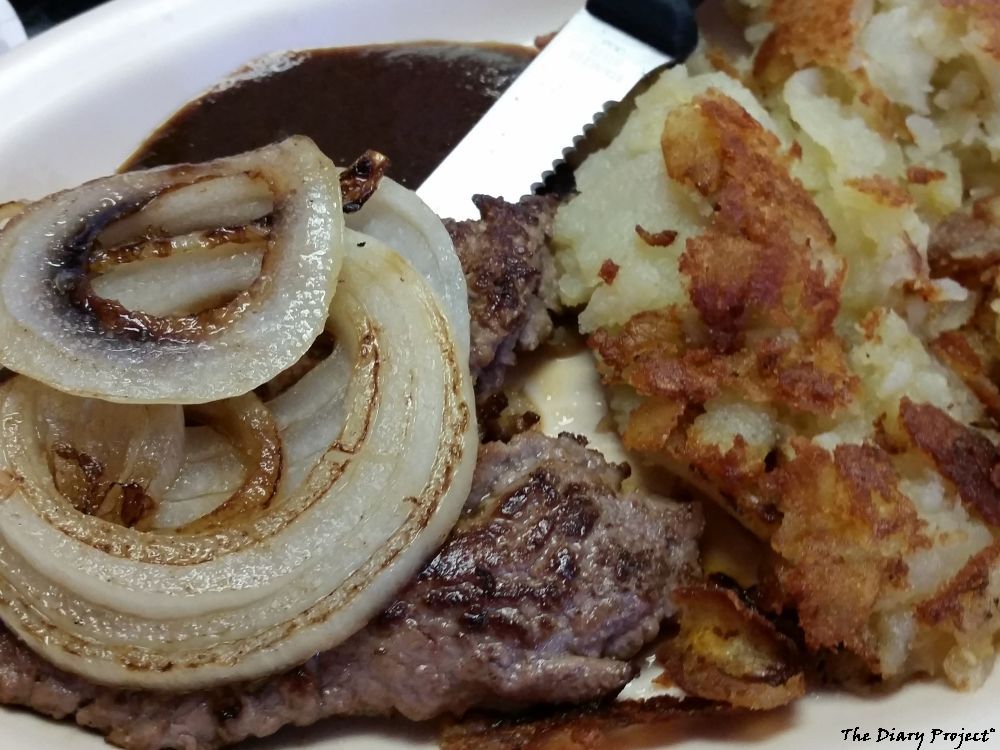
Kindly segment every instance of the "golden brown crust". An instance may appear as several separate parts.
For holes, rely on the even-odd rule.
[[[867,125],[885,138],[911,144],[915,139],[906,124],[907,110],[894,102],[880,89],[873,84],[864,68],[849,69],[841,68],[838,72],[848,82],[855,92],[856,101],[861,107],[861,113]]]
[[[927,185],[942,180],[946,179],[946,173],[940,170],[917,165],[909,166],[906,174],[908,183],[918,185]]]
[[[967,509],[978,514],[983,520],[992,525],[1000,525],[1000,451],[985,435],[955,420],[937,407],[927,404],[916,404],[908,398],[903,398],[900,404],[900,422],[918,449],[931,459],[940,473],[954,484],[963,503]]]
[[[790,703],[805,694],[805,680],[797,647],[791,640],[777,631],[773,624],[753,609],[733,591],[708,584],[681,587],[674,590],[673,597],[680,609],[679,633],[663,643],[657,653],[658,662],[664,667],[666,677],[689,695],[726,702],[732,705],[755,710],[771,709]]]
[[[772,0],[767,19],[775,25],[761,46],[754,62],[754,77],[768,85],[781,83],[794,71],[813,66],[840,68],[846,67],[860,27],[854,17],[857,0],[827,0],[823,2],[803,2],[799,0]]]
[[[635,230],[638,236],[642,239],[644,243],[652,247],[669,247],[674,243],[678,235],[676,231],[670,230],[666,230],[655,232],[651,232],[647,230],[640,225],[636,225]]]
[[[991,209],[995,196],[973,203],[972,212],[958,211],[948,216],[933,229],[929,242],[927,255],[932,275],[936,277],[951,277],[972,288],[991,287],[1000,259],[1000,227],[997,226]]]
[[[988,414],[1000,424],[1000,389],[990,376],[991,353],[987,352],[987,342],[974,330],[947,331],[928,344],[930,350],[946,365],[952,369],[983,404]]]
[[[778,402],[800,412],[830,414],[850,402],[857,380],[844,363],[842,345],[831,337],[811,342],[803,340],[796,342],[776,337],[758,343],[756,352],[746,348],[722,355],[711,347],[703,346],[684,350],[669,310],[637,314],[617,335],[603,328],[590,337],[589,345],[600,355],[608,381],[628,383],[641,394],[701,405],[728,389],[755,403]]]
[[[648,399],[632,413],[623,436],[625,446],[634,452],[656,455],[675,473],[713,499],[760,539],[769,539],[781,518],[781,514],[770,496],[761,492],[761,481],[769,470],[768,462],[775,456],[751,449],[742,435],[736,435],[731,447],[724,451],[718,446],[700,441],[691,427],[700,410],[693,408],[682,410],[678,402]]]
[[[708,42],[705,47],[705,57],[710,66],[717,71],[725,74],[734,80],[742,82],[743,78],[726,49],[718,45]]]
[[[588,339],[589,346],[599,354],[609,380],[628,383],[645,395],[702,403],[718,394],[727,376],[723,362],[707,349],[685,351],[683,325],[671,309],[638,313],[618,333],[601,328]]]
[[[840,277],[828,281],[817,261],[822,253],[832,251],[835,237],[826,220],[800,182],[791,176],[779,141],[732,99],[714,89],[668,116],[661,142],[669,176],[701,193],[716,209],[709,231],[690,241],[680,269],[701,287],[703,317],[715,313],[714,297],[720,294],[730,315],[747,316],[758,310],[778,323],[793,322],[803,326],[806,334],[820,336],[830,332],[839,307]],[[777,298],[790,293],[793,299],[786,303]],[[692,301],[699,307],[699,295],[692,292]],[[748,270],[754,275],[749,281],[742,278]],[[742,252],[750,252],[750,261],[740,257]]]
[[[945,332],[929,344],[931,351],[956,373],[981,402],[995,423],[1000,424],[1000,390],[996,376],[1000,369],[1000,342],[997,337],[997,316],[993,309],[998,290],[997,282],[1000,277],[1000,228],[997,224],[997,195],[988,195],[972,203],[971,210],[959,210],[942,220],[932,231],[927,254],[931,277],[954,279],[979,297],[975,300],[976,308],[967,323],[958,330]]]
[[[599,330],[589,339],[611,379],[628,383],[641,393],[700,405],[728,387],[755,402],[781,401],[800,411],[829,415],[850,402],[857,382],[845,363],[843,345],[833,332],[843,274],[842,267],[829,278],[819,259],[824,252],[831,254],[834,240],[830,227],[803,186],[789,174],[779,141],[734,101],[714,90],[672,113],[666,122],[661,143],[669,175],[701,194],[717,209],[706,232],[689,239],[679,264],[702,328],[696,338],[670,309],[637,314],[620,331]],[[746,345],[748,335],[761,329],[783,332],[793,328],[798,335],[790,337],[780,333],[758,337],[752,347]]]
[[[897,208],[914,204],[914,199],[903,187],[893,180],[881,175],[850,179],[846,181],[846,185],[875,199],[875,201],[887,207]]]
[[[655,453],[666,452],[669,446],[670,437],[679,421],[684,414],[684,406],[681,400],[652,397],[647,399],[633,411],[623,434],[623,439],[626,446],[633,450]]]
[[[877,604],[889,590],[904,588],[908,580],[904,555],[928,544],[912,504],[898,489],[898,478],[887,453],[875,446],[840,445],[832,454],[802,439],[793,442],[797,456],[777,473],[774,481],[781,496],[782,524],[772,539],[772,547],[780,556],[775,575],[788,604],[795,605],[810,649],[846,647],[864,659],[873,672],[878,670],[877,639],[869,624]]]
[[[970,19],[970,24],[982,37],[982,49],[996,60],[1000,60],[1000,7],[992,0],[941,0],[941,5],[950,10],[966,15]]]
[[[937,592],[933,598],[921,604],[917,610],[917,618],[926,625],[935,626],[947,622],[957,629],[962,627],[963,615],[970,610],[977,609],[977,605],[989,586],[991,574],[1000,558],[1000,542],[994,542],[970,559],[954,577]]]

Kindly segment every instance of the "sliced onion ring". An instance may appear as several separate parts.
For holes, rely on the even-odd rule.
[[[346,223],[349,228],[372,236],[396,250],[425,278],[440,298],[444,310],[455,332],[456,339],[467,356],[470,348],[470,317],[466,279],[450,235],[439,217],[415,193],[390,179],[382,177],[376,191],[366,200],[358,211],[347,216]]]
[[[385,155],[373,150],[368,150],[340,173],[340,180],[344,204],[343,209],[346,214],[357,212],[376,192],[390,165],[390,160]]]
[[[106,247],[102,246],[90,256],[89,270],[93,273],[105,273],[137,261],[166,258],[201,251],[210,251],[221,246],[249,246],[266,245],[270,232],[269,220],[239,226],[210,230],[203,230],[164,238],[160,237],[145,238],[135,242]]]
[[[122,402],[153,403],[200,403],[246,393],[298,360],[323,327],[343,257],[341,200],[337,171],[309,139],[296,137],[253,152],[200,165],[185,165],[107,177],[33,203],[5,227],[0,236],[0,363],[65,392]],[[97,237],[107,229],[116,241],[139,240],[155,231],[188,232],[203,229],[218,209],[219,227],[253,220],[273,208],[272,227],[259,278],[225,306],[184,317],[159,317],[128,309],[94,293],[86,268]],[[259,200],[261,185],[271,193],[271,202]],[[196,205],[213,207],[192,217],[189,212]]]
[[[251,393],[237,398],[189,408],[195,415],[240,448],[245,469],[243,481],[238,489],[219,507],[179,529],[183,533],[194,533],[225,528],[226,524],[265,511],[274,500],[281,472],[282,458],[280,439],[277,427],[269,410],[265,408],[256,395]]]
[[[157,193],[138,210],[108,224],[98,235],[97,240],[102,247],[109,248],[145,239],[182,235],[207,229],[237,227],[243,226],[271,213],[274,209],[275,197],[267,180],[251,172],[191,179]]]
[[[228,500],[246,480],[245,454],[209,426],[187,427],[184,437],[184,462],[177,478],[158,503],[151,521],[151,529],[175,529],[186,525],[210,513]]]
[[[27,204],[21,201],[11,201],[0,204],[0,230],[7,224],[6,223],[22,212]]]
[[[57,391],[25,377],[15,376],[3,385],[4,402],[31,431],[31,440],[35,449],[18,462],[17,476],[27,483],[40,476],[58,489],[56,500],[65,512],[75,515],[73,508],[87,515],[116,520],[130,526],[142,520],[135,512],[116,507],[124,501],[144,502],[163,495],[178,477],[184,458],[184,416],[182,407],[166,405],[128,405],[76,397]]]
[[[149,314],[160,316],[196,313],[227,302],[252,285],[253,281],[259,277],[266,248],[263,244],[247,242],[207,247],[153,259],[123,264],[93,279],[93,288],[103,298],[114,300],[128,308],[139,306]]]
[[[15,633],[49,662],[97,682],[143,688],[187,690],[226,681],[256,678],[285,669],[343,641],[373,617],[449,533],[470,489],[477,439],[470,375],[434,293],[400,256],[370,238],[346,260],[327,322],[338,343],[332,355],[269,405],[281,435],[283,462],[280,485],[273,500],[199,533],[139,532],[80,514],[61,499],[42,463],[43,448],[25,407],[9,391],[0,391],[0,437],[8,497],[0,503],[0,616]]]

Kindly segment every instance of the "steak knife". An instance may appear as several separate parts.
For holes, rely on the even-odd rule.
[[[686,58],[698,44],[694,8],[701,0],[588,0],[586,6],[573,16],[416,192],[439,216],[460,219],[473,218],[474,207],[470,197],[478,192],[515,201],[539,187],[544,177],[573,148],[569,145],[611,104],[622,101],[639,81],[657,68]]]
[[[0,54],[7,51],[24,42],[26,38],[24,29],[14,9],[7,0],[0,0]]]

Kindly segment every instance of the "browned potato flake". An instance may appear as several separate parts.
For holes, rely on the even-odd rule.
[[[674,598],[680,609],[679,633],[664,643],[657,652],[658,661],[664,668],[666,677],[689,695],[725,702],[738,707],[756,710],[770,709],[785,705],[804,695],[806,684],[797,647],[789,638],[779,632],[771,622],[755,611],[733,591],[711,585],[685,586],[674,591]]]

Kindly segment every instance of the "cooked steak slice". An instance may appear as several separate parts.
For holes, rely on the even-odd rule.
[[[331,715],[401,715],[415,719],[462,712],[473,706],[511,707],[524,704],[576,702],[596,698],[622,687],[634,673],[628,659],[657,633],[662,621],[675,611],[669,595],[676,583],[696,572],[701,516],[696,508],[621,490],[624,472],[568,436],[554,439],[526,432],[509,443],[482,446],[472,493],[460,521],[445,545],[379,618],[342,645],[318,655],[299,668],[267,680],[181,695],[100,688],[50,667],[5,631],[0,631],[0,702],[27,706],[58,718],[71,718],[106,735],[111,742],[136,750],[203,750],[271,734],[287,724],[305,725]]]
[[[452,236],[468,283],[471,318],[471,366],[479,402],[499,390],[506,369],[515,363],[515,350],[531,351],[539,346],[551,332],[553,326],[548,312],[559,306],[553,257],[548,245],[558,200],[552,197],[529,197],[514,205],[499,199],[477,194],[473,199],[482,216],[480,220],[457,222],[449,220],[445,222]]]

